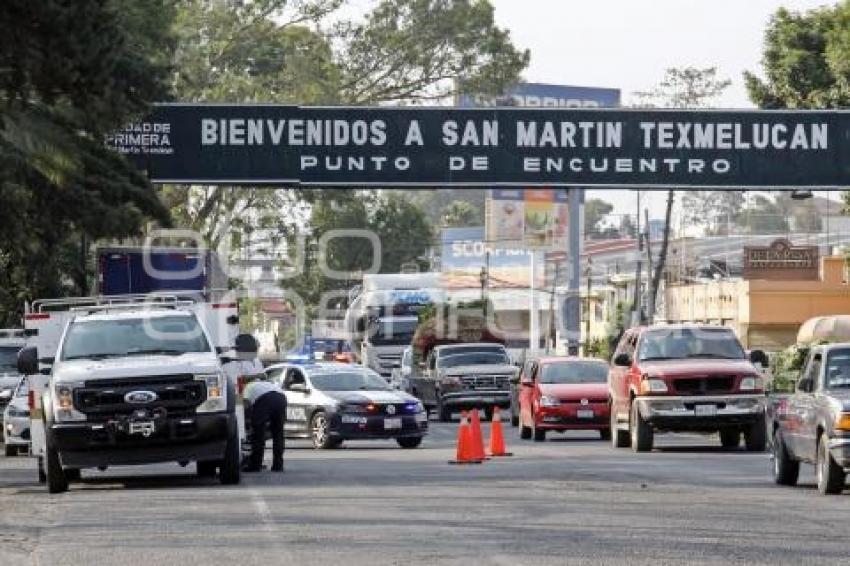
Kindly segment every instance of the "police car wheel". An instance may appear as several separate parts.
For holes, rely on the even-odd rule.
[[[16,446],[12,445],[6,444],[4,448],[5,456],[8,457],[16,456],[18,452]]]
[[[313,445],[317,449],[328,449],[334,447],[334,440],[330,437],[329,424],[326,414],[322,411],[318,411],[311,417],[311,437]]]
[[[422,442],[422,437],[406,437],[404,438],[396,438],[397,442],[401,448],[406,449],[414,449],[420,446]]]

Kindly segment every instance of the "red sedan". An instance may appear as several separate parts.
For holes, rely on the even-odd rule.
[[[586,430],[598,430],[604,440],[610,438],[609,406],[607,381],[608,365],[604,360],[574,357],[547,357],[537,360],[529,372],[523,374],[518,395],[520,408],[520,436],[524,439],[532,438],[536,441],[544,441],[547,431]]]

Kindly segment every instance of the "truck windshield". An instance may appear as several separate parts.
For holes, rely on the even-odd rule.
[[[540,381],[541,384],[578,384],[607,383],[608,367],[606,363],[572,361],[568,362],[551,363],[543,365]]]
[[[826,389],[839,388],[850,388],[850,348],[837,348],[830,351],[827,358],[826,377]]]
[[[509,364],[509,360],[505,354],[496,352],[468,352],[470,353],[456,354],[438,358],[437,363],[437,368],[447,368],[463,366],[482,365]]]
[[[17,373],[17,354],[20,348],[3,346],[4,347],[0,347],[0,373]]]
[[[666,328],[650,330],[644,333],[639,350],[639,359],[643,361],[695,358],[737,359],[745,359],[745,353],[737,339],[730,330],[722,328]]]
[[[62,351],[61,360],[84,359],[95,359],[150,354],[180,355],[190,352],[211,352],[209,344],[195,317],[183,315],[141,318],[126,318],[110,320],[92,320],[72,323],[67,332]]]
[[[376,374],[364,372],[343,372],[337,373],[331,373],[315,374],[310,376],[311,381],[316,388],[323,391],[346,391],[369,390],[389,390],[391,389],[385,379]]]
[[[371,327],[372,331],[370,341],[375,345],[409,345],[412,341],[413,335],[418,325],[418,320],[414,319],[381,319],[373,323]]]

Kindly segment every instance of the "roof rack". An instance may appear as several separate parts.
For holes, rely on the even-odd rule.
[[[32,302],[26,310],[27,313],[34,312],[45,312],[65,310],[82,307],[92,307],[126,305],[150,304],[154,305],[179,303],[183,306],[205,301],[201,291],[179,291],[156,292],[141,294],[109,295],[81,297],[73,297],[54,299],[40,299]]]
[[[86,314],[93,314],[109,312],[124,311],[152,310],[156,311],[163,310],[174,310],[185,307],[189,307],[196,303],[190,301],[176,301],[172,302],[141,302],[122,304],[99,305],[87,306],[80,306],[69,308],[70,312]]]

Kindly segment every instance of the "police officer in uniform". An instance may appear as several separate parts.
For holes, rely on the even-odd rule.
[[[256,380],[247,385],[243,394],[244,399],[250,407],[251,431],[251,453],[242,470],[246,472],[256,472],[261,471],[265,447],[265,436],[266,428],[270,426],[273,448],[272,471],[283,472],[283,460],[284,444],[283,429],[286,418],[286,410],[287,402],[283,390],[275,384],[268,381]]]

